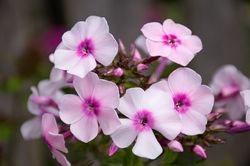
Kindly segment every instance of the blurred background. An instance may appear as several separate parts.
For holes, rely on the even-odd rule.
[[[237,67],[245,74],[250,77],[250,1],[246,0],[129,0],[123,1],[113,0],[0,0],[0,111],[0,166],[34,166],[55,165],[51,158],[51,154],[41,140],[29,141],[24,141],[20,134],[20,125],[31,116],[28,112],[26,106],[26,101],[30,93],[30,86],[37,84],[39,80],[48,78],[49,72],[52,66],[49,61],[48,57],[53,51],[61,40],[61,36],[65,31],[70,29],[77,21],[84,20],[90,15],[105,16],[109,24],[111,33],[118,39],[122,39],[127,47],[141,34],[140,29],[144,23],[151,21],[162,21],[167,18],[171,18],[177,22],[184,24],[190,28],[197,35],[202,39],[204,48],[203,51],[196,56],[190,65],[203,77],[204,83],[208,84],[215,70],[222,65],[227,64],[233,64]],[[232,136],[224,135],[227,140],[227,144],[223,145],[218,145],[212,148],[208,149],[208,160],[203,164],[206,166],[250,166],[250,133],[245,134]]]

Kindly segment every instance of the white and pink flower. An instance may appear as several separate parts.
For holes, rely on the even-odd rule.
[[[250,88],[250,83],[249,79],[240,72],[235,66],[231,65],[226,65],[222,67],[215,73],[210,86],[213,92],[216,97],[216,105],[222,107],[220,106],[225,107],[228,113],[230,118],[235,120],[241,118],[245,113],[244,102],[241,96],[240,95],[240,91],[242,91]]]
[[[245,90],[241,92],[240,93],[244,101],[244,103],[246,111],[246,121],[249,126],[250,124],[250,90]]]
[[[168,19],[163,22],[163,25],[157,22],[148,23],[143,26],[141,30],[144,35],[146,38],[146,44],[148,51],[151,56],[160,56],[168,58],[170,60],[183,66],[185,66],[194,58],[195,54],[196,54],[202,50],[202,44],[200,39],[196,36],[192,35],[192,34],[191,30],[184,26],[176,23],[170,19]]]
[[[65,33],[62,37],[62,43],[59,45],[54,54],[54,58],[55,68],[62,69],[60,70],[65,70],[69,73],[78,76],[82,78],[84,77],[91,71],[96,67],[96,61],[100,63],[105,66],[110,65],[116,55],[118,51],[118,45],[112,34],[109,33],[109,28],[106,19],[102,17],[90,16],[85,21],[81,21],[75,24],[71,30]]]
[[[42,117],[41,127],[42,135],[44,141],[47,145],[53,156],[62,166],[69,166],[71,165],[64,155],[64,153],[68,153],[68,149],[66,148],[65,143],[64,136],[61,134],[59,134],[59,130],[54,115],[47,113],[45,113]]]
[[[98,125],[99,122],[100,127],[105,135],[109,135],[115,131],[120,126],[120,122],[117,114],[115,110],[118,106],[119,102],[119,91],[117,86],[112,82],[100,79],[98,77],[95,73],[90,72],[84,79],[76,77],[73,82],[74,87],[79,96],[75,95],[64,95],[61,99],[59,106],[60,110],[60,117],[63,122],[70,125],[70,129],[73,135],[78,139],[86,143],[92,140],[97,136],[99,128]]]
[[[214,97],[209,87],[205,86],[206,85],[201,85],[201,78],[199,74],[189,68],[178,68],[170,74],[167,81],[163,80],[153,85],[153,88],[159,89],[165,92],[169,92],[172,96],[172,100],[175,106],[175,110],[178,114],[180,118],[180,122],[182,123],[182,127],[181,132],[187,135],[195,135],[204,133],[206,128],[207,120],[206,115],[208,115],[212,110],[214,102]]]
[[[160,155],[163,151],[161,146],[157,140],[154,134],[153,130],[160,132],[163,136],[170,140],[174,139],[180,132],[181,128],[181,125],[179,117],[177,113],[174,109],[174,104],[169,94],[156,89],[150,88],[145,91],[140,88],[132,88],[127,90],[124,96],[120,100],[120,104],[118,108],[119,111],[128,118],[124,118],[120,119],[122,124],[111,136],[114,143],[120,148],[126,148],[136,140],[132,151],[135,155],[146,158],[154,159]]]
[[[57,103],[59,99],[63,94],[63,93],[60,89],[61,85],[58,85],[57,83],[49,81],[50,80],[44,80],[39,82],[38,87],[39,88],[31,87],[32,93],[29,98],[27,103],[28,109],[31,114],[35,115],[35,117],[25,122],[21,127],[21,132],[24,139],[32,139],[39,138],[41,135],[41,116],[45,113],[51,113],[55,115],[55,116],[59,116],[58,106]]]

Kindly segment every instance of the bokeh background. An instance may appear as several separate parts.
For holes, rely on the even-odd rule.
[[[151,21],[162,21],[167,18],[171,18],[177,22],[184,24],[191,28],[194,34],[198,35],[202,39],[204,47],[203,51],[196,56],[190,65],[199,73],[202,75],[204,82],[208,84],[213,74],[221,65],[228,64],[233,64],[239,68],[243,73],[250,77],[250,1],[244,0],[122,0],[20,0],[0,0],[0,166],[37,166],[52,165],[56,163],[51,160],[51,155],[41,140],[29,141],[24,141],[20,134],[20,125],[31,116],[28,112],[26,106],[26,101],[30,92],[30,85],[36,85],[40,79],[46,79],[52,66],[48,60],[48,56],[55,48],[60,41],[61,36],[63,32],[69,29],[79,20],[84,20],[90,15],[104,16],[108,21],[111,33],[118,39],[122,39],[127,47],[141,34],[140,29],[144,23]],[[222,145],[218,145],[212,148],[208,149],[208,160],[203,164],[206,166],[250,166],[250,133],[232,136],[225,135],[228,144]]]

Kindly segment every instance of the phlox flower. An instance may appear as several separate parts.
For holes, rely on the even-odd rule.
[[[245,90],[241,92],[240,93],[244,101],[246,112],[246,121],[249,126],[250,124],[250,90]]]
[[[60,117],[63,122],[70,125],[70,129],[73,135],[78,139],[84,142],[88,142],[92,140],[97,136],[98,132],[98,122],[100,127],[105,135],[109,135],[112,133],[120,126],[120,122],[117,114],[115,110],[119,103],[119,94],[118,87],[112,82],[100,79],[98,77],[95,73],[90,72],[84,79],[77,77],[73,80],[73,85],[76,91],[79,96],[70,94],[63,96],[59,104],[60,112]]]
[[[120,104],[118,109],[121,113],[127,117],[120,119],[122,124],[111,136],[114,144],[120,148],[125,148],[132,144],[135,140],[135,144],[132,150],[135,155],[146,158],[154,159],[160,155],[163,151],[161,146],[155,136],[153,130],[160,132],[163,136],[170,140],[174,139],[180,132],[181,126],[179,117],[177,113],[174,109],[174,104],[169,94],[164,92],[157,89],[150,88],[145,91],[140,88],[132,88],[127,90],[124,96],[120,100]]]
[[[204,85],[201,85],[201,78],[199,74],[189,68],[178,68],[170,74],[167,80],[163,80],[153,85],[153,88],[159,89],[166,92],[170,93],[175,106],[175,110],[178,114],[180,118],[180,122],[182,123],[181,132],[187,135],[195,135],[204,133],[206,128],[207,120],[206,115],[210,113],[212,110],[214,102],[214,97],[211,92],[210,88]]]
[[[28,139],[32,139],[39,138],[41,135],[41,116],[45,113],[51,113],[57,116],[59,116],[58,108],[57,103],[59,99],[63,94],[59,89],[60,89],[60,84],[59,86],[56,82],[52,82],[48,80],[44,80],[39,82],[38,87],[31,87],[32,93],[29,97],[27,105],[28,109],[31,114],[35,115],[35,117],[25,122],[24,123],[21,127],[21,131],[23,138]]]
[[[86,76],[86,74],[93,70],[96,66],[96,60],[103,65],[106,66],[110,65],[118,51],[118,45],[116,41],[113,36],[109,32],[109,28],[106,19],[102,17],[90,16],[85,21],[81,21],[75,24],[71,30],[66,32],[62,37],[62,43],[59,45],[54,54],[54,58],[55,68],[62,69],[60,70],[65,70],[69,73],[77,76],[82,78]]]
[[[174,62],[183,66],[186,66],[194,57],[196,53],[200,52],[202,48],[202,44],[200,39],[196,36],[192,35],[192,34],[191,30],[184,26],[176,23],[170,19],[167,19],[161,24],[157,22],[153,22],[145,24],[142,28],[141,30],[143,34],[146,38],[146,44],[148,51],[151,56],[160,56],[165,57]]]
[[[220,106],[225,107],[227,111],[230,118],[235,120],[241,118],[245,113],[244,103],[242,98],[240,95],[240,91],[246,90],[246,89],[250,88],[250,84],[249,79],[240,72],[235,66],[231,65],[225,65],[218,70],[213,77],[212,81],[210,86],[213,92],[216,97],[216,105],[222,107]]]
[[[63,153],[68,153],[68,149],[66,148],[65,143],[64,137],[61,133],[60,135],[59,132],[55,117],[54,116],[54,115],[47,113],[46,113],[42,116],[41,129],[42,133],[42,137],[45,142],[50,150],[54,158],[63,166],[69,166],[71,165]]]

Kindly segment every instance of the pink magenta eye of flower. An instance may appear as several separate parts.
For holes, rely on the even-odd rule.
[[[133,122],[134,126],[138,132],[146,131],[152,128],[153,128],[154,124],[154,119],[152,115],[149,111],[145,110],[144,110],[137,112],[134,117],[133,120]]]
[[[96,99],[92,98],[89,98],[85,99],[82,105],[83,109],[83,112],[88,116],[95,116],[93,115],[97,116],[99,114],[100,108],[100,104]]]
[[[164,44],[168,45],[169,46],[174,47],[174,48],[181,44],[181,40],[179,39],[178,38],[176,35],[170,34],[169,35],[165,35],[163,36]]]
[[[94,50],[94,45],[92,40],[90,39],[86,39],[80,43],[77,48],[77,55],[81,56],[79,57],[83,57],[87,56],[91,54],[93,54]]]
[[[173,98],[175,106],[175,110],[180,113],[186,113],[191,105],[191,102],[187,95],[182,93],[181,93],[174,95],[174,98]]]

